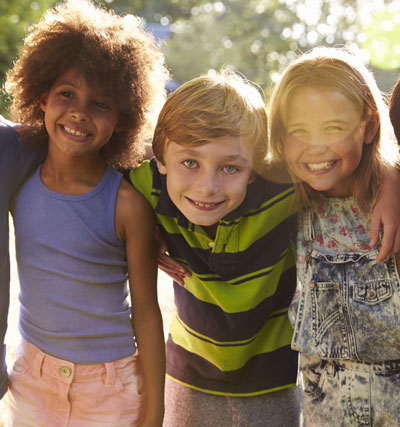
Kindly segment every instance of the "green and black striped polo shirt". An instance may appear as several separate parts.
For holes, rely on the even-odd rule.
[[[170,325],[170,332],[167,343],[167,375],[182,384],[204,392],[223,395],[250,396],[295,386],[297,373],[297,353],[290,349],[292,330],[287,313],[295,288],[295,259],[288,245],[297,220],[293,206],[294,189],[292,185],[274,183],[259,177],[249,185],[245,199],[238,208],[219,221],[216,238],[212,240],[202,227],[189,222],[171,201],[167,193],[165,177],[159,174],[154,158],[130,172],[130,179],[136,189],[142,193],[152,206],[170,254],[192,272],[191,277],[185,279],[185,287],[174,283],[175,313]]]

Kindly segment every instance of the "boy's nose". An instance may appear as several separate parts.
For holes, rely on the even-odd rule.
[[[218,179],[215,173],[210,171],[206,172],[204,172],[198,180],[197,183],[197,187],[199,191],[206,195],[214,194],[217,192],[219,184],[218,183]]]

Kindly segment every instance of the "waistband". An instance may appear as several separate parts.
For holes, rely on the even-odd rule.
[[[19,346],[17,356],[22,355],[29,361],[32,368],[32,375],[39,378],[43,375],[51,376],[69,383],[74,382],[81,382],[92,381],[96,379],[104,379],[105,386],[114,386],[118,375],[124,375],[130,372],[136,374],[138,373],[137,363],[139,358],[138,353],[133,354],[123,358],[108,362],[93,364],[78,364],[49,355],[44,352],[34,345],[23,339]]]
[[[378,362],[361,362],[349,360],[324,360],[318,359],[308,355],[302,354],[301,357],[302,362],[301,363],[302,367],[306,363],[314,363],[319,362],[325,365],[327,370],[333,370],[344,369],[375,373],[376,372],[380,373],[394,371],[400,371],[400,360],[394,360]]]

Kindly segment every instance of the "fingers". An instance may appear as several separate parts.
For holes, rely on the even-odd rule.
[[[168,255],[164,253],[158,256],[158,262],[159,266],[162,266],[165,270],[177,273],[178,274],[186,276],[190,276],[190,272],[178,262]]]
[[[384,231],[381,247],[379,249],[379,253],[377,259],[378,262],[382,262],[386,260],[390,256],[400,252],[400,230],[393,226],[385,226]]]
[[[158,268],[168,275],[170,277],[181,286],[184,286],[184,280],[185,276],[183,275],[178,274],[164,268],[163,266],[159,265]]]
[[[163,254],[168,251],[167,245],[163,238],[160,230],[158,226],[156,224],[154,232],[157,248],[158,256],[162,255]]]
[[[374,212],[371,218],[370,233],[370,239],[369,246],[374,247],[379,243],[381,226],[383,227],[383,236],[381,241],[377,258],[377,262],[383,262],[390,256],[396,253],[400,252],[400,229],[397,216],[380,215],[378,212]]]
[[[395,254],[400,252],[400,230],[397,230],[396,235],[394,240],[393,249],[393,253],[395,253]]]
[[[388,256],[392,255],[393,253],[393,249],[392,251],[394,239],[394,229],[391,227],[385,227],[383,236],[380,248],[379,249],[379,253],[377,257],[377,262],[384,262]]]
[[[178,262],[176,261],[167,254],[163,253],[158,255],[158,267],[178,283],[183,286],[184,284],[184,278],[192,274]]]
[[[381,220],[380,215],[376,214],[374,210],[371,218],[370,233],[370,238],[369,245],[371,248],[375,246],[378,243],[380,230],[381,222]]]

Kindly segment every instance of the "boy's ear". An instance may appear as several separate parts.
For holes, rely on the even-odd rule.
[[[167,174],[167,169],[165,165],[159,160],[158,159],[156,160],[159,173],[165,175]]]
[[[40,96],[40,107],[43,112],[47,111],[46,110],[47,105],[47,101],[49,93],[47,91]]]
[[[380,124],[380,118],[378,113],[373,113],[366,123],[364,139],[364,143],[367,144],[371,143],[374,139],[379,128]]]
[[[248,183],[249,184],[253,183],[255,180],[256,175],[254,171],[252,171],[249,178]]]

